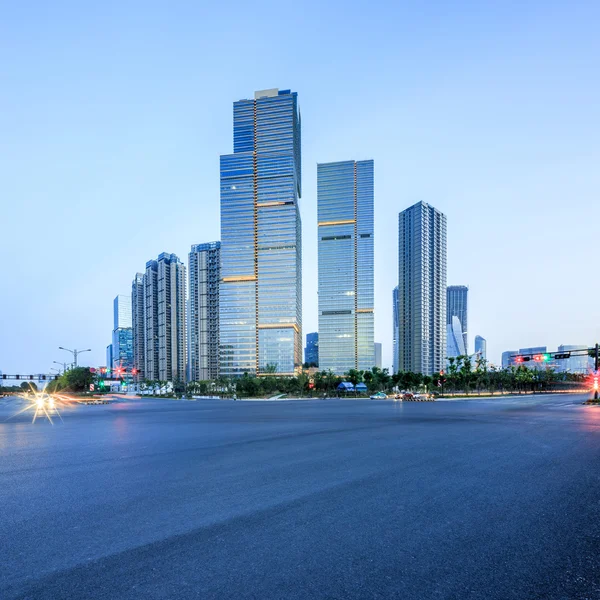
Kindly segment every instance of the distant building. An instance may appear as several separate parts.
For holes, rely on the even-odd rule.
[[[112,370],[113,366],[113,345],[111,342],[106,348],[106,363],[108,368]]]
[[[113,304],[114,314],[114,327],[112,335],[112,362],[109,366],[113,369],[116,367],[124,368],[127,372],[131,372],[134,363],[133,350],[132,309],[132,301],[130,296],[119,295],[115,297]]]
[[[487,360],[487,344],[486,339],[476,334],[475,339],[475,355],[484,359]]]
[[[188,351],[189,369],[189,376],[191,381],[216,380],[219,376],[219,304],[220,262],[221,244],[217,241],[208,243],[192,245],[189,257],[189,306],[188,321],[189,347]]]
[[[509,350],[511,351],[506,351],[502,353],[502,368],[505,369],[516,364],[514,357],[518,354],[518,350]]]
[[[342,375],[351,369],[366,370],[374,366],[374,162],[370,160],[359,161],[349,160],[317,165],[318,243],[318,309],[319,331],[319,364],[321,369]]]
[[[397,373],[399,371],[398,360],[399,362],[398,349],[398,344],[400,335],[399,330],[398,309],[399,311],[398,294],[398,285],[393,290],[393,363],[392,365],[393,373]]]
[[[410,371],[430,375],[443,369],[446,363],[446,289],[447,285],[446,266],[446,216],[434,207],[423,202],[419,202],[399,214],[399,256],[398,311],[399,334],[398,343],[398,371]]]
[[[560,372],[580,374],[585,374],[593,370],[594,363],[594,359],[585,354],[572,356],[567,359],[562,359],[556,360],[556,370]],[[588,346],[582,345],[561,345],[557,347],[559,353],[564,353],[572,351],[588,350]]]
[[[374,345],[374,366],[380,369],[382,369],[382,344],[380,343],[375,342]]]
[[[458,285],[456,286],[448,286],[446,293],[447,304],[446,313],[446,319],[448,335],[447,352],[447,357],[462,355],[468,355],[467,326],[468,312],[468,286]],[[458,321],[458,327],[456,323],[455,316]],[[457,338],[462,337],[462,342]]]
[[[144,362],[143,371],[146,379],[172,382],[176,380],[186,381],[186,314],[185,266],[175,254],[161,253],[157,260],[148,261],[143,279],[144,297]],[[139,347],[134,339],[133,345]]]
[[[447,358],[454,358],[460,356],[466,356],[467,354],[464,344],[463,328],[458,316],[454,315],[451,320],[447,325]]]
[[[318,332],[314,332],[306,334],[305,362],[309,365],[319,365],[319,336]]]
[[[145,343],[144,298],[144,275],[141,273],[137,273],[132,283],[131,305],[132,317],[133,343],[133,367],[136,371],[136,381],[143,381],[145,378]]]

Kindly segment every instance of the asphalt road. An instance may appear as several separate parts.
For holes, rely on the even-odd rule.
[[[17,407],[16,400],[0,399],[0,598],[59,599],[201,598],[308,599],[396,598],[401,599],[600,599],[600,407],[582,406],[578,396],[540,396],[535,398],[424,403],[350,400],[261,402],[140,400],[107,406],[81,406],[63,415],[64,423],[35,422],[26,416],[4,421]]]

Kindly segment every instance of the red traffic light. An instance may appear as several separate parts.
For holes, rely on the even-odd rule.
[[[522,356],[518,356],[515,358],[515,362],[517,363],[521,363],[523,362],[523,358]]]
[[[133,368],[131,372],[132,375],[137,375],[139,371],[137,369]]]

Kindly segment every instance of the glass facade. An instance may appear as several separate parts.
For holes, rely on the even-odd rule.
[[[398,291],[398,371],[410,371],[431,375],[445,368],[446,344],[446,289],[447,285],[446,264],[446,216],[432,206],[423,202],[419,202],[399,214],[399,268]]]
[[[132,311],[131,296],[119,295],[114,298],[114,325],[113,329],[124,328],[128,328],[132,327]]]
[[[319,368],[342,375],[350,369],[366,370],[375,366],[374,334],[374,164],[372,160],[318,164],[317,169],[318,218],[318,272]]]
[[[318,332],[313,332],[306,335],[305,362],[311,365],[319,365],[319,337]]]
[[[220,374],[227,377],[262,373],[293,374],[301,364],[302,355],[301,268],[301,223],[298,203],[301,193],[300,120],[296,93],[274,89],[255,93],[254,100],[241,100],[234,103],[234,154],[221,156],[221,279],[219,305],[220,351]]]
[[[476,356],[479,358],[487,359],[487,344],[486,339],[476,334],[474,342],[474,348]]]
[[[446,313],[448,336],[448,356],[468,355],[467,329],[468,309],[468,286],[447,286],[447,306]],[[452,340],[450,334],[451,330],[454,338],[460,334],[462,337],[462,343],[457,340]],[[456,316],[459,324],[457,329],[453,320]]]
[[[130,372],[133,367],[133,330],[130,326],[126,328],[118,328],[113,331],[112,358],[113,362],[111,367],[121,367]]]

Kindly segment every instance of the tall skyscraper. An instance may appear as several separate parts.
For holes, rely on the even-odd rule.
[[[393,290],[393,366],[392,364],[393,373],[399,372],[399,350],[398,346],[399,340],[399,323],[398,319],[399,315],[399,304],[398,285]]]
[[[112,370],[113,366],[113,345],[111,342],[106,348],[106,364],[108,368]]]
[[[511,351],[506,351],[502,353],[501,364],[502,362],[502,369],[506,369],[515,364],[514,356],[518,355],[519,352],[516,350],[509,350]]]
[[[419,202],[399,214],[399,271],[398,294],[398,325],[399,329],[398,356],[399,370],[433,374],[445,367],[446,344],[446,216],[432,206],[423,202]]]
[[[289,376],[300,366],[302,357],[301,222],[298,203],[301,193],[301,130],[297,94],[286,90],[269,89],[255,93],[253,100],[241,100],[234,103],[234,154],[221,156],[221,245],[220,328],[220,373],[228,377],[269,372]]]
[[[186,381],[186,338],[185,327],[186,323],[185,312],[186,301],[185,284],[185,267],[175,254],[161,253],[157,260],[148,261],[143,279],[144,297],[144,348],[145,352],[144,371],[146,379],[166,381]]]
[[[189,342],[189,377],[192,381],[213,380],[219,378],[219,296],[220,274],[220,241],[201,244],[192,245],[189,257],[189,310],[188,314]]]
[[[133,367],[136,372],[135,380],[142,381],[145,377],[145,332],[144,309],[144,275],[141,273],[137,273],[132,283],[131,305],[133,337]]]
[[[309,366],[314,365],[319,366],[319,336],[318,332],[313,332],[306,334],[305,361],[306,364],[307,362]]]
[[[475,354],[485,360],[487,360],[487,344],[486,339],[478,335],[475,336],[474,344]]]
[[[319,367],[343,376],[349,369],[369,370],[375,365],[374,346],[374,164],[372,160],[317,164],[318,218],[318,267],[319,349]]]
[[[467,327],[468,311],[468,286],[447,286],[447,300],[446,319],[448,336],[447,339],[447,356],[468,355]]]
[[[131,296],[119,295],[115,297],[113,305],[114,309],[114,327],[112,337],[112,363],[109,368],[120,367],[130,372],[133,367],[133,343],[132,320],[132,311]]]

